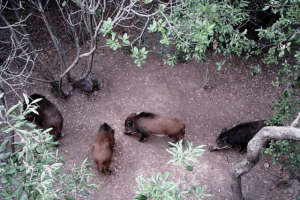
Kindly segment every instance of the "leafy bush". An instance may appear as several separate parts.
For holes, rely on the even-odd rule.
[[[0,190],[1,188],[0,197],[7,199],[18,199],[22,200],[27,199],[60,199],[63,194],[66,200],[74,200],[78,193],[85,195],[90,194],[89,187],[98,188],[97,186],[89,183],[90,177],[95,176],[86,169],[90,165],[85,158],[82,166],[78,167],[74,166],[71,174],[62,173],[65,156],[60,156],[58,150],[54,151],[54,146],[58,144],[52,140],[53,136],[48,134],[51,129],[44,130],[36,129],[35,125],[25,120],[25,116],[32,112],[36,112],[36,106],[31,105],[39,100],[35,100],[28,106],[26,110],[23,110],[23,103],[19,102],[18,104],[13,106],[5,113],[5,106],[0,106],[0,112],[1,124],[6,126],[2,130],[3,133],[9,133],[13,130],[19,139],[13,144],[17,147],[15,152],[5,152],[6,149],[10,142],[6,140],[1,144],[0,151]],[[24,95],[25,100],[28,104],[28,97]]]
[[[300,37],[299,33],[300,21],[299,15],[300,9],[299,1],[290,0],[286,1],[282,0],[270,0],[264,9],[272,8],[273,12],[281,17],[271,26],[265,29],[259,29],[259,36],[269,42],[265,45],[269,47],[267,55],[264,60],[264,63],[269,65],[273,64],[277,65],[281,63],[282,67],[278,72],[278,76],[273,83],[274,86],[283,86],[284,88],[282,95],[278,101],[272,101],[272,108],[275,112],[274,116],[270,121],[271,124],[278,123],[280,124],[284,122],[289,123],[299,111],[298,91],[300,84],[300,78],[299,74],[300,64],[300,50],[299,52]],[[283,56],[288,55],[288,58]]]
[[[193,167],[192,162],[195,163],[199,163],[199,162],[195,157],[201,156],[204,152],[205,150],[201,149],[206,145],[201,145],[195,148],[193,148],[193,144],[189,142],[188,143],[189,147],[187,150],[183,151],[183,140],[179,141],[181,142],[175,144],[170,142],[169,143],[175,148],[167,149],[167,153],[168,152],[174,156],[174,159],[170,160],[167,164],[171,164],[182,167],[183,168],[187,168],[187,170],[192,171],[193,171]]]
[[[299,52],[300,37],[299,33],[300,21],[299,15],[300,9],[299,1],[290,0],[286,1],[282,0],[270,0],[265,6],[264,10],[271,8],[275,14],[279,15],[280,17],[273,25],[265,29],[259,29],[259,36],[269,42],[264,46],[269,48],[266,56],[263,60],[264,63],[268,65],[280,65],[282,66],[278,72],[276,79],[273,83],[274,86],[279,86],[283,87],[283,91],[278,101],[271,101],[272,105],[271,109],[274,110],[274,114],[272,118],[268,120],[269,125],[283,124],[290,124],[296,114],[300,111],[299,107],[300,103],[298,93],[299,93],[300,79],[299,73],[300,65],[300,50]],[[287,158],[285,165],[298,171],[300,162],[300,145],[297,141],[289,140],[278,140],[276,141],[272,141],[269,148],[264,149],[263,152],[273,157],[273,163],[277,165],[279,158],[283,156]]]
[[[279,163],[279,159],[283,156],[284,156],[288,159],[285,162],[285,166],[288,167],[290,167],[299,172],[300,160],[300,145],[297,141],[291,140],[280,140],[274,141],[273,139],[270,143],[270,147],[262,150],[263,152],[264,153],[270,156],[273,156],[273,163],[274,165]]]
[[[208,194],[204,194],[205,188],[201,187],[197,184],[192,185],[187,181],[180,181],[175,182],[172,180],[166,180],[171,176],[171,172],[166,172],[164,175],[159,173],[146,180],[142,175],[137,177],[136,181],[139,188],[136,192],[136,195],[134,199],[141,200],[151,199],[164,200],[176,200],[187,199],[191,196],[195,196],[200,200],[213,195]],[[194,167],[191,162],[198,163],[198,160],[194,157],[202,155],[205,150],[201,149],[206,145],[201,145],[195,148],[194,149],[192,143],[188,143],[189,147],[187,150],[183,151],[183,145],[182,147],[183,140],[176,144],[170,143],[174,147],[167,151],[173,155],[175,158],[168,162],[180,167],[181,171],[185,166],[190,171],[192,171]]]
[[[133,27],[137,27],[137,22],[141,22],[138,30],[142,32],[130,44],[127,34],[117,36],[113,29],[117,24],[110,18],[103,22],[101,31],[107,38],[105,43],[115,51],[122,46],[131,46],[132,56],[139,67],[144,63],[148,52],[144,49],[138,50],[136,46],[136,42],[144,37],[156,39],[160,37],[159,42],[164,48],[167,47],[169,55],[164,56],[164,63],[173,66],[179,61],[195,59],[205,63],[207,50],[213,48],[216,54],[221,53],[225,55],[235,54],[240,55],[245,52],[249,54],[254,54],[254,49],[258,47],[257,43],[246,37],[247,29],[241,31],[241,28],[249,17],[250,10],[247,10],[249,2],[245,0],[239,1],[238,5],[228,0],[213,0],[209,1],[205,0],[182,0],[171,3],[166,3],[160,2],[157,6],[155,12],[148,13],[143,9],[134,11],[135,17],[135,22],[131,22]],[[145,4],[153,2],[152,0],[144,1]],[[148,34],[152,34],[154,37],[148,37]],[[145,42],[142,47],[148,47]],[[160,48],[153,47],[154,51]],[[170,55],[172,50],[174,55]],[[147,34],[145,30],[149,30]]]
[[[247,31],[240,32],[238,29],[239,25],[245,20],[248,14],[245,9],[248,5],[248,1],[241,1],[236,5],[231,5],[229,1],[219,1],[215,0],[211,1],[193,0],[187,1],[180,1],[171,8],[170,7],[160,6],[159,10],[165,14],[158,15],[156,19],[154,19],[148,30],[153,33],[160,32],[162,36],[160,43],[167,45],[174,44],[177,50],[184,53],[187,60],[193,59],[205,61],[206,56],[206,52],[209,47],[213,47],[216,53],[228,54],[233,53],[239,55],[243,52],[250,52],[257,46],[254,41],[249,40],[246,36]],[[174,61],[173,56],[167,56],[171,60],[164,62],[173,66]]]

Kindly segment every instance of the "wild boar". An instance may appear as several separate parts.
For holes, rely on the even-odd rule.
[[[29,96],[29,103],[30,103],[34,100],[39,99],[43,99],[41,100],[36,103],[33,104],[39,107],[35,110],[40,114],[31,113],[29,114],[24,118],[29,121],[33,121],[42,127],[46,129],[51,128],[53,128],[49,133],[54,136],[53,139],[55,141],[59,140],[61,137],[61,133],[63,126],[63,118],[60,112],[55,105],[50,102],[46,97],[40,94],[34,94]],[[27,107],[27,105],[24,101],[23,105],[24,111]]]
[[[216,140],[217,146],[217,148],[213,148],[212,146],[208,149],[211,151],[215,151],[223,149],[228,149],[236,145],[240,145],[241,149],[240,147],[239,153],[245,153],[247,146],[249,142],[263,127],[267,126],[266,121],[267,120],[259,120],[261,121],[256,121],[245,123],[238,124],[238,125],[228,130],[225,128],[222,130],[220,134]]]
[[[105,175],[109,175],[111,174],[111,170],[109,170],[109,167],[111,163],[113,152],[114,145],[115,143],[114,130],[107,124],[105,123],[101,125],[97,135],[96,136],[93,143],[92,153],[92,157],[95,163],[98,167],[100,171],[104,173]]]
[[[144,112],[143,112],[139,114],[134,113],[130,116],[126,118],[125,123],[125,129],[124,134],[126,135],[130,135],[135,132],[137,132],[141,134],[140,140],[138,141],[143,142],[145,138],[152,134],[159,135],[165,135],[170,137],[174,140],[172,142],[176,143],[179,139],[180,138],[184,139],[185,133],[185,124],[179,120],[173,117],[169,116],[161,116],[156,114]]]

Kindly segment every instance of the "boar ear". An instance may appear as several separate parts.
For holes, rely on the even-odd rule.
[[[222,133],[226,132],[228,130],[225,128],[223,128],[221,132]]]
[[[133,120],[129,120],[127,121],[126,122],[126,126],[128,127],[132,127],[133,125]]]
[[[136,113],[132,113],[131,116],[136,116]]]
[[[110,131],[110,127],[107,123],[103,123],[100,128],[101,129],[104,131],[106,131],[106,132]]]

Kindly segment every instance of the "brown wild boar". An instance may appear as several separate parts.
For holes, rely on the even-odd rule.
[[[215,151],[223,149],[228,149],[236,145],[240,145],[241,147],[239,151],[239,153],[245,153],[247,146],[249,142],[263,127],[267,126],[266,121],[267,120],[259,120],[261,121],[256,121],[245,123],[238,124],[238,125],[228,130],[225,128],[222,130],[220,134],[216,140],[217,146],[217,148],[213,148],[212,146],[208,149],[211,151]]]
[[[114,130],[107,124],[105,123],[101,125],[97,135],[96,136],[94,140],[92,151],[92,157],[95,163],[98,167],[100,171],[107,175],[111,174],[111,170],[109,170],[109,166],[110,166],[113,153],[114,143],[115,145]]]
[[[46,97],[40,94],[34,94],[30,96],[29,97],[29,103],[30,103],[34,100],[41,98],[43,100],[41,100],[34,104],[35,105],[39,107],[35,110],[40,114],[31,113],[29,114],[24,118],[29,121],[33,121],[42,127],[46,129],[51,128],[53,128],[49,133],[54,136],[53,139],[55,141],[59,140],[61,137],[61,133],[63,126],[63,118],[60,112],[55,105],[50,102]],[[24,111],[27,107],[27,106],[25,102],[23,104]]]
[[[174,140],[172,142],[176,143],[179,140],[180,136],[183,140],[185,133],[185,124],[179,120],[173,117],[169,116],[161,116],[156,114],[144,112],[143,112],[139,114],[134,113],[130,116],[126,118],[125,123],[125,129],[124,134],[126,135],[130,135],[135,132],[137,132],[141,134],[140,142],[143,142],[145,138],[152,134],[159,135],[165,135],[170,137]]]

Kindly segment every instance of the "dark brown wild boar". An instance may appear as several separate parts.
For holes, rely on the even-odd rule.
[[[63,118],[60,112],[56,107],[56,106],[49,101],[46,97],[40,94],[34,94],[30,96],[29,97],[29,103],[30,103],[34,100],[39,99],[43,99],[41,100],[36,103],[33,104],[39,107],[35,110],[40,114],[31,113],[26,116],[26,120],[31,121],[33,121],[39,125],[46,129],[51,128],[53,129],[49,132],[49,133],[54,136],[53,139],[55,141],[59,140],[61,137],[61,133],[63,126]],[[25,102],[23,104],[24,111],[25,110],[27,106]]]
[[[132,116],[127,117],[125,121],[125,129],[124,134],[126,135],[130,135],[135,132],[137,132],[141,134],[140,142],[143,142],[145,138],[152,134],[159,135],[165,135],[170,137],[174,140],[172,142],[176,143],[179,140],[180,136],[183,140],[185,133],[185,124],[179,120],[173,117],[169,116],[161,116],[156,114],[144,112],[141,113],[137,115],[134,113],[130,115]]]
[[[109,166],[110,166],[113,153],[114,143],[115,145],[114,130],[107,124],[105,123],[101,125],[97,135],[96,136],[94,140],[92,151],[92,157],[95,163],[98,167],[100,171],[107,175],[111,174],[111,170],[109,170]]]
[[[245,153],[247,146],[249,142],[263,127],[267,126],[266,124],[266,120],[262,120],[260,121],[256,121],[245,123],[238,124],[238,125],[228,130],[225,128],[222,130],[220,134],[216,140],[217,146],[217,148],[213,148],[212,146],[208,149],[211,151],[215,151],[223,149],[228,149],[236,145],[240,145],[241,147],[239,151],[239,153]]]

